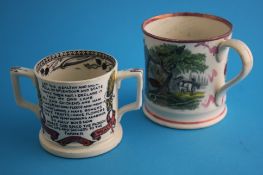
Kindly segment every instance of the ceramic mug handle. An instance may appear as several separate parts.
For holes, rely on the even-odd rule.
[[[216,93],[215,99],[216,105],[220,105],[222,97],[225,95],[226,90],[240,81],[246,77],[250,72],[252,68],[253,64],[253,58],[252,54],[250,50],[246,44],[239,40],[231,39],[229,39],[220,43],[218,50],[218,57],[219,61],[221,61],[220,58],[222,58],[220,54],[223,53],[222,51],[227,48],[230,47],[235,49],[239,54],[243,65],[242,68],[241,72],[235,77],[224,84]]]
[[[119,71],[117,77],[117,87],[120,88],[120,84],[122,80],[126,78],[135,77],[137,80],[137,94],[136,101],[132,103],[126,105],[122,107],[118,110],[118,121],[120,121],[124,113],[129,111],[138,109],[141,107],[142,103],[142,97],[143,79],[143,70],[139,69],[131,69],[127,71]]]
[[[36,77],[35,75],[33,71],[33,70],[27,68],[19,67],[14,67],[10,69],[12,83],[13,85],[13,89],[15,97],[16,103],[20,106],[24,108],[26,108],[30,110],[35,113],[38,118],[40,118],[40,114],[39,113],[40,109],[38,104],[34,104],[23,99],[22,95],[21,97],[19,78],[21,76],[25,76],[31,79],[35,85],[36,87],[37,83]]]

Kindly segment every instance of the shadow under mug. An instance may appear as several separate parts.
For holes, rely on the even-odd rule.
[[[144,112],[148,118],[157,123],[165,126],[182,129],[191,129],[207,127],[217,123],[225,117],[227,110],[226,103],[226,90],[247,76],[251,70],[253,65],[253,58],[250,50],[244,43],[238,40],[230,39],[232,34],[232,24],[225,19],[212,15],[196,13],[176,13],[172,14],[165,14],[153,17],[145,21],[142,26],[144,37],[146,80],[145,100],[143,108]],[[235,77],[229,81],[225,82],[225,77],[227,65],[227,58],[229,47],[234,49],[239,53],[243,66],[241,72]]]
[[[142,103],[143,73],[141,69],[132,69],[125,71],[117,71],[117,61],[113,57],[101,52],[80,50],[81,51],[67,51],[48,56],[41,60],[35,65],[34,70],[21,67],[15,67],[11,68],[11,77],[16,101],[19,106],[29,109],[34,112],[41,122],[42,126],[39,135],[40,143],[44,149],[53,154],[64,157],[75,158],[89,157],[98,155],[108,151],[116,147],[121,140],[122,136],[122,128],[119,122],[124,113],[128,111],[139,109]],[[118,89],[122,80],[134,76],[137,80],[137,98],[136,102],[126,105],[118,110]],[[33,80],[37,90],[39,99],[39,104],[33,104],[24,100],[20,93],[19,76],[25,76]]]

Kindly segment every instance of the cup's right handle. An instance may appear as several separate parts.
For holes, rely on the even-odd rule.
[[[40,118],[40,108],[38,104],[34,104],[23,99],[21,95],[20,88],[19,77],[24,76],[25,76],[31,79],[36,86],[37,84],[37,82],[36,77],[33,71],[33,70],[27,68],[19,67],[12,67],[10,70],[12,83],[13,85],[13,89],[16,102],[20,107],[26,108],[30,110],[35,113],[38,118]]]
[[[137,94],[136,101],[132,103],[125,105],[118,110],[118,121],[120,121],[124,113],[129,112],[127,111],[135,110],[140,108],[142,104],[142,98],[143,80],[143,70],[141,69],[131,69],[127,71],[119,71],[117,77],[117,84],[118,88],[120,88],[120,84],[122,80],[126,78],[135,77],[137,80]]]
[[[215,101],[216,105],[221,105],[222,97],[224,96],[227,89],[236,84],[247,76],[250,72],[253,66],[253,58],[252,54],[250,50],[246,44],[239,40],[231,39],[229,39],[220,43],[218,50],[218,54],[217,56],[219,61],[221,61],[220,59],[222,58],[221,55],[226,48],[229,47],[233,48],[239,53],[243,66],[242,64],[242,69],[240,73],[235,77],[227,82],[221,87],[218,89],[215,95]]]

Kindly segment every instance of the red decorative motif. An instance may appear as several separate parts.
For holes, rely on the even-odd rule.
[[[64,146],[70,143],[75,142],[79,143],[85,146],[89,146],[95,142],[96,141],[92,141],[79,136],[68,136],[70,137],[66,137],[60,140],[56,141],[57,142],[61,145]]]
[[[201,42],[199,43],[198,43],[194,46],[196,47],[200,46],[204,46],[204,47],[208,48],[209,52],[214,55],[212,56],[215,56],[218,52],[218,47],[216,46],[214,46],[210,48],[210,46],[205,42]]]
[[[41,118],[41,122],[43,130],[43,133],[46,132],[50,135],[50,137],[54,142],[57,138],[58,140],[59,135],[60,134],[56,131],[50,128],[45,125],[46,120],[44,115],[41,111],[42,117]]]
[[[113,128],[115,127],[116,121],[115,116],[115,112],[116,111],[112,110],[108,112],[107,117],[107,123],[109,123],[105,126],[99,129],[98,129],[91,133],[91,137],[95,140],[99,140],[101,139],[101,135],[105,134],[107,132],[111,129],[112,132],[114,132]]]
[[[89,146],[95,142],[99,140],[101,139],[101,136],[110,130],[113,132],[114,132],[113,128],[115,127],[116,121],[115,116],[115,112],[116,111],[112,110],[108,112],[107,117],[106,119],[108,124],[105,126],[101,128],[94,131],[91,135],[92,139],[96,141],[89,140],[85,138],[78,136],[69,136],[64,138],[60,140],[57,140],[59,136],[59,133],[56,131],[50,128],[45,125],[46,121],[45,116],[41,111],[42,118],[41,116],[41,120],[43,131],[43,132],[47,132],[50,136],[51,139],[56,142],[63,146],[65,146],[70,143],[75,142],[79,143],[85,146]]]
[[[211,41],[223,38],[229,38],[231,34],[232,30],[232,24],[228,21],[225,19],[215,16],[206,14],[196,13],[182,12],[178,12],[180,13],[171,13],[155,16],[146,20],[142,25],[142,29],[145,35],[149,36],[156,39],[163,41],[173,42],[182,43],[193,43],[205,41]],[[220,35],[204,39],[202,39],[196,40],[198,39],[189,40],[175,39],[163,37],[159,36],[147,31],[146,28],[147,25],[155,21],[163,19],[172,17],[176,17],[177,16],[195,16],[209,19],[223,23],[228,27],[228,31]]]
[[[57,140],[59,135],[60,134],[56,131],[50,128],[45,125],[45,121],[44,117],[42,117],[41,121],[42,123],[43,132],[47,132],[50,136],[53,141],[55,141],[60,144],[60,145],[65,146],[70,143],[75,142],[79,143],[85,146],[89,146],[95,142],[97,141],[95,141],[89,140],[85,138],[78,136],[69,136],[64,138],[60,140]],[[111,129],[113,133],[114,131],[113,129],[116,123],[115,115],[115,111],[112,111],[112,117],[110,117],[110,115],[111,111],[110,110],[107,116],[107,125],[93,132],[91,135],[94,140],[100,140],[102,135],[104,134]],[[41,115],[43,116],[43,114]]]
[[[204,103],[202,103],[202,106],[206,108],[210,106],[209,105],[212,103],[215,103],[215,97],[213,95],[209,95],[208,100]]]
[[[214,105],[215,101],[215,96],[211,95],[209,95],[208,100],[204,103],[202,103],[202,106],[206,108],[209,107],[212,102]],[[222,97],[221,103],[222,105],[224,101],[224,97]]]
[[[212,82],[213,82],[214,79],[217,75],[218,74],[216,70],[214,69],[213,68],[211,75],[208,75],[209,81]]]
[[[156,114],[152,112],[146,107],[145,106],[145,110],[152,116],[153,116],[153,117],[165,122],[175,124],[182,124],[186,125],[199,124],[209,122],[215,120],[219,118],[225,113],[226,109],[225,107],[222,112],[218,115],[210,118],[206,120],[195,121],[191,122],[178,121],[165,119],[165,117],[156,115]]]

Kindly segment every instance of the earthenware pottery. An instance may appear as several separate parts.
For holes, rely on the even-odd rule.
[[[11,68],[11,75],[16,101],[19,106],[29,109],[34,112],[41,122],[42,127],[39,133],[40,142],[43,148],[49,152],[58,156],[73,158],[79,158],[95,156],[111,150],[118,145],[122,138],[122,128],[119,122],[124,113],[128,111],[139,109],[142,102],[142,70],[138,69],[132,69],[125,71],[117,71],[117,61],[112,56],[96,51],[90,51],[80,50],[78,51],[67,51],[48,56],[43,59],[36,64],[33,70],[21,67],[15,67]],[[118,90],[121,80],[130,77],[135,77],[137,80],[137,101],[118,109]],[[24,100],[20,93],[19,76],[25,76],[33,80],[37,90],[39,99],[39,104],[33,104]]]
[[[253,62],[253,58],[250,50],[244,43],[238,40],[230,39],[232,34],[232,24],[225,19],[219,17],[206,14],[192,13],[175,13],[173,14],[166,14],[150,18],[143,23],[142,28],[144,35],[144,40],[146,72],[146,81],[145,100],[143,110],[147,117],[153,121],[162,125],[175,128],[190,129],[206,127],[215,124],[224,118],[227,112],[226,101],[226,90],[237,83],[248,75],[252,68]],[[233,48],[239,53],[243,66],[241,71],[236,77],[229,81],[225,82],[225,78],[227,66],[227,57],[229,48]]]

